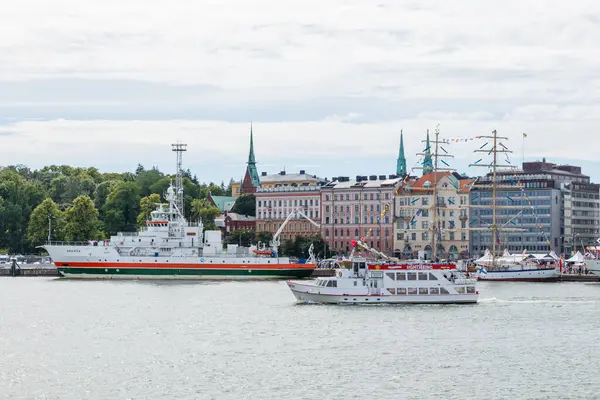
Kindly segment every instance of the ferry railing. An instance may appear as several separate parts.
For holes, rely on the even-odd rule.
[[[80,241],[50,241],[45,243],[45,245],[58,246],[93,246],[94,242],[99,243],[104,243],[104,241],[103,241],[97,240],[99,241],[84,241],[86,242]]]

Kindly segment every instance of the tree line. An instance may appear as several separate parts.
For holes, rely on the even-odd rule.
[[[104,240],[120,231],[134,231],[144,223],[175,177],[165,174],[155,167],[147,170],[140,164],[134,173],[101,173],[95,168],[79,168],[62,165],[47,166],[38,170],[32,170],[25,166],[18,165],[0,168],[0,251],[11,253],[26,253],[37,252],[36,247],[47,241],[50,225],[52,241],[85,241],[93,239]],[[185,218],[204,221],[206,229],[216,229],[213,219],[221,213],[207,198],[209,192],[216,196],[231,196],[231,181],[227,187],[223,182],[219,185],[214,183],[201,183],[188,170],[183,173],[184,201]]]

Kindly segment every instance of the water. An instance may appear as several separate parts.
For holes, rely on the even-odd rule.
[[[39,278],[0,278],[0,399],[444,399],[591,399],[600,397],[598,323],[596,319],[600,308],[600,284],[565,283],[558,284],[480,283],[481,301],[478,305],[448,306],[338,306],[298,305],[283,282],[162,283],[89,281],[84,282]]]

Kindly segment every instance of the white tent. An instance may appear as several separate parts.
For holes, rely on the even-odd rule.
[[[568,262],[577,262],[575,263],[583,262],[585,258],[584,257],[579,251],[569,259],[565,261]]]

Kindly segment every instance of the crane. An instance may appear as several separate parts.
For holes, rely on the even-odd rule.
[[[280,236],[283,231],[287,225],[292,219],[298,215],[302,217],[307,220],[316,227],[320,229],[320,224],[317,223],[310,218],[300,209],[297,208],[292,210],[286,219],[275,234],[270,244],[274,254],[278,254],[278,249],[280,245]]]

